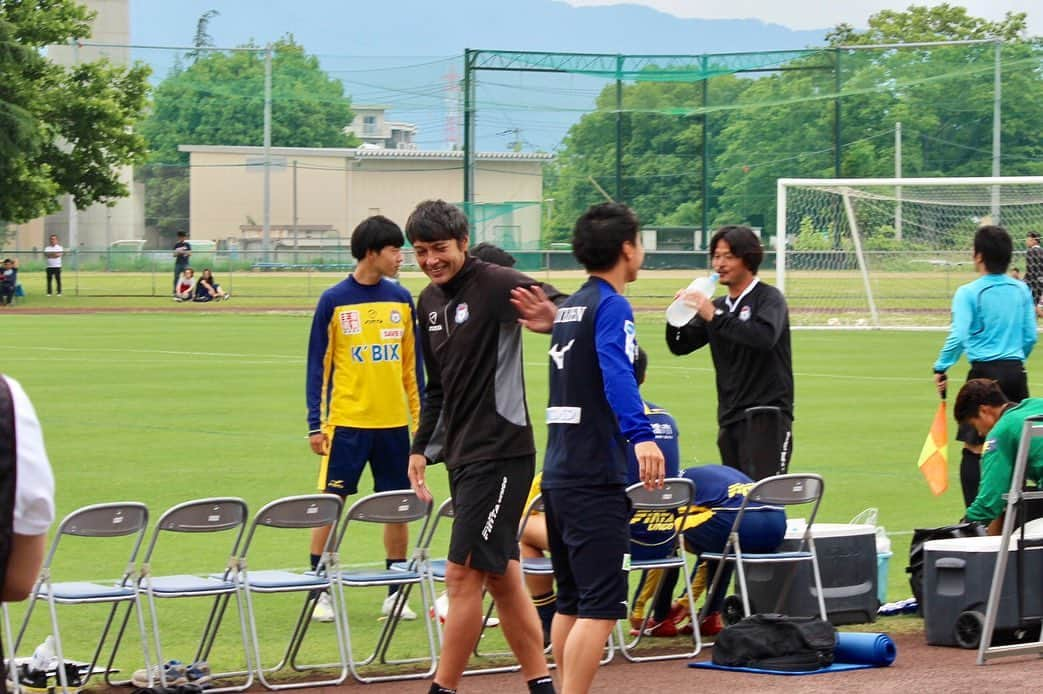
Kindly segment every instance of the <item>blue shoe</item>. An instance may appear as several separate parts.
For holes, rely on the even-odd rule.
[[[189,684],[193,684],[197,686],[201,689],[206,689],[211,687],[211,671],[207,662],[203,661],[199,661],[188,666],[185,674]]]

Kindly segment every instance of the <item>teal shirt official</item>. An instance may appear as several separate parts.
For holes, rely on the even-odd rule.
[[[953,298],[951,329],[934,366],[935,372],[946,372],[959,358],[964,351],[969,362],[987,362],[1003,360],[1026,360],[1037,341],[1036,319],[1031,293],[1027,285],[1004,274],[986,274],[973,281],[958,288]]]

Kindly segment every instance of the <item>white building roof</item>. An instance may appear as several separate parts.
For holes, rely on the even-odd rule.
[[[463,152],[459,150],[375,149],[349,148],[270,147],[270,156],[289,157],[317,157],[365,159],[426,160],[463,160]],[[263,156],[265,148],[256,146],[184,145],[179,145],[179,151],[191,153],[228,154]],[[475,152],[475,159],[482,161],[491,161],[547,162],[554,158],[552,154],[532,152]]]

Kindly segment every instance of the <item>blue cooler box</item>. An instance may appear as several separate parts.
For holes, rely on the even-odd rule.
[[[879,605],[878,592],[878,562],[875,525],[816,523],[812,532],[818,556],[825,604],[829,621],[835,625],[875,622]],[[774,612],[780,588],[784,585],[789,572],[797,565],[796,574],[786,599],[779,611],[790,616],[819,616],[818,605],[810,563],[803,562],[799,564],[772,564],[746,565],[746,575],[750,596],[750,608],[755,613]],[[780,549],[794,551],[798,548],[803,529],[791,526]]]
[[[983,623],[1001,538],[997,536],[933,540],[924,544],[924,562],[923,610],[927,643],[934,645],[976,647]],[[1011,631],[1019,628],[1018,581],[1018,564],[1017,539],[1016,535],[1011,542],[996,624],[997,631]],[[1043,547],[1033,547],[1021,552],[1024,579],[1021,614],[1040,615],[1043,611],[1041,580],[1043,576]]]

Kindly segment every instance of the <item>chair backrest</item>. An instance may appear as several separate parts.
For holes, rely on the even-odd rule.
[[[636,544],[648,547],[661,547],[679,542],[681,528],[685,527],[685,519],[690,512],[695,500],[695,483],[688,478],[665,478],[662,488],[646,489],[642,483],[636,483],[628,487],[626,491],[635,512],[647,511],[661,512],[658,516],[667,514],[665,520],[670,521],[670,530],[648,532],[648,537],[642,537],[642,533],[634,532],[633,526],[631,541]],[[662,519],[656,518],[656,524]]]
[[[407,524],[416,521],[422,521],[421,529],[414,535],[417,539],[414,547],[425,552],[433,534],[429,529],[433,530],[431,519],[433,501],[422,501],[411,488],[374,493],[358,500],[346,512],[336,542],[331,548],[335,551],[341,547],[352,521],[385,524]],[[443,503],[439,510],[440,514],[444,512],[453,513],[453,506]],[[418,555],[416,551],[410,561],[411,568],[415,565]]]
[[[286,497],[270,502],[260,509],[254,519],[254,526],[260,525],[278,528],[312,528],[335,524],[339,518],[343,503],[339,496],[330,494],[312,494]]]
[[[349,509],[345,515],[346,520],[379,523],[409,523],[429,516],[433,502],[423,501],[411,490],[405,489],[374,493],[356,501]]]
[[[824,479],[813,473],[780,475],[762,479],[751,488],[747,495],[749,501],[772,505],[787,505],[811,503],[821,498],[824,490]]]
[[[803,551],[812,540],[811,529],[816,517],[824,491],[824,480],[820,475],[809,473],[795,473],[768,477],[756,482],[749,490],[738,510],[732,529],[733,534],[738,531],[744,515],[752,502],[769,506],[812,505],[808,515],[805,528],[801,538],[799,550]]]
[[[642,483],[636,483],[628,487],[626,491],[634,508],[644,510],[680,510],[689,506],[694,502],[695,490],[694,484],[690,479],[677,477],[664,479],[663,488],[646,489]]]
[[[73,512],[64,518],[59,526],[56,536],[64,534],[86,537],[115,537],[128,535],[139,532],[148,525],[148,510],[144,504],[136,502],[117,502],[85,506]]]
[[[155,552],[159,537],[163,532],[186,533],[213,533],[237,530],[232,547],[232,555],[236,552],[245,529],[248,512],[246,502],[239,498],[206,498],[184,502],[170,508],[163,513],[157,522],[144,556],[143,562],[149,562]]]
[[[55,534],[43,565],[44,569],[49,570],[52,565],[62,537],[66,535],[93,538],[111,538],[135,535],[123,577],[124,583],[131,573],[143,540],[149,517],[148,510],[145,504],[137,502],[113,502],[85,506],[72,512],[61,521]]]

